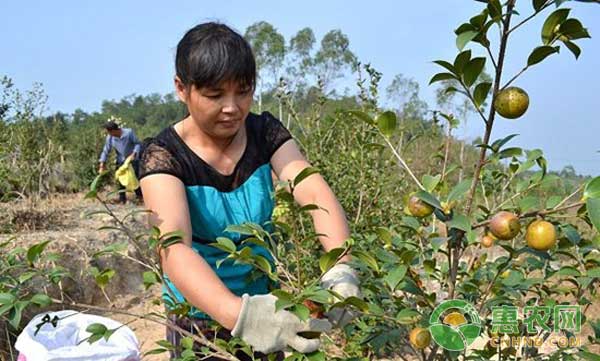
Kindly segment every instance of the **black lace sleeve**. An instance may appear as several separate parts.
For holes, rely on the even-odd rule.
[[[179,162],[167,148],[165,144],[154,138],[150,138],[145,140],[142,146],[142,151],[140,159],[139,179],[152,174],[167,174],[175,176],[183,181],[183,173],[182,168]]]
[[[261,115],[265,123],[264,125],[265,129],[265,143],[267,159],[270,159],[277,149],[287,141],[292,138],[292,136],[282,123],[269,112],[263,112]]]

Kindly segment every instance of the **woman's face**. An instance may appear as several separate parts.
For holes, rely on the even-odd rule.
[[[251,107],[253,96],[253,88],[242,88],[237,82],[233,81],[224,82],[213,88],[204,87],[199,89],[194,86],[186,87],[176,77],[175,84],[179,97],[187,106],[190,114],[195,123],[207,134],[210,136],[221,139],[232,138],[243,125]]]

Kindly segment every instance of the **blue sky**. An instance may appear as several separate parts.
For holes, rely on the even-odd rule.
[[[23,0],[0,2],[2,41],[0,47],[0,75],[9,75],[20,89],[29,89],[34,82],[41,82],[49,98],[49,111],[71,112],[78,107],[88,112],[98,110],[103,99],[117,99],[130,94],[166,93],[172,91],[174,47],[185,31],[196,23],[208,20],[222,21],[242,32],[255,21],[269,21],[288,39],[303,27],[310,26],[319,40],[329,30],[340,29],[349,36],[352,49],[363,62],[369,62],[383,74],[382,85],[387,86],[395,74],[402,73],[420,82],[422,97],[434,106],[434,87],[427,86],[428,80],[439,69],[430,61],[438,59],[453,60],[457,52],[452,30],[478,12],[481,4],[471,0],[371,1],[277,1],[273,0],[243,1],[104,1],[36,1]],[[600,175],[600,122],[598,108],[600,89],[600,5],[573,3],[566,4],[589,30],[593,38],[579,41],[584,52],[578,61],[565,49],[525,73],[515,84],[526,89],[531,97],[531,106],[525,116],[517,120],[498,119],[492,135],[493,140],[513,133],[520,134],[512,145],[544,149],[552,170],[571,164],[582,174]],[[530,51],[541,42],[539,33],[544,18],[540,17],[515,32],[507,54],[505,81],[522,68]],[[471,139],[483,132],[482,120],[472,117],[458,135]],[[531,13],[531,0],[518,0],[517,7],[523,15]]]

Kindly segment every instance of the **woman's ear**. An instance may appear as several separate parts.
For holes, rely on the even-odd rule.
[[[187,104],[187,100],[189,95],[188,93],[188,89],[178,76],[175,76],[174,81],[175,88],[180,101]]]

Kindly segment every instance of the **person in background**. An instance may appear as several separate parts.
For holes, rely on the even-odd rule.
[[[116,168],[118,169],[126,160],[130,160],[136,175],[139,180],[139,156],[141,148],[141,144],[132,129],[128,128],[121,128],[115,120],[109,119],[103,126],[107,133],[105,143],[99,159],[99,174],[106,170],[106,162],[113,147],[116,152]],[[127,199],[124,185],[118,184],[119,191],[119,202],[124,205]],[[141,186],[135,190],[138,201],[142,201],[142,195]]]

